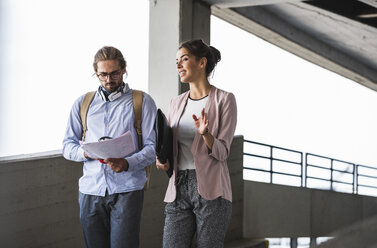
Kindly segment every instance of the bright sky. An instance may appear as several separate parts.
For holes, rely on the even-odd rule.
[[[1,127],[0,132],[1,141],[0,146],[0,156],[30,153],[60,149],[70,109],[75,99],[86,92],[96,90],[99,84],[96,78],[91,76],[94,72],[92,66],[94,55],[98,49],[105,45],[112,45],[121,50],[128,63],[128,77],[126,81],[134,88],[146,91],[148,76],[148,44],[149,0],[139,1],[109,0],[105,3],[101,0],[71,0],[59,1],[39,0],[35,1],[21,0],[1,0],[0,18],[2,18],[0,51],[2,53],[0,64],[0,72],[0,112],[1,116],[0,123]]]
[[[374,111],[377,104],[377,93],[352,81],[304,60],[269,43],[253,35],[235,27],[215,17],[212,17],[211,34],[211,44],[219,49],[222,53],[222,58],[217,67],[212,82],[219,87],[235,93],[239,111],[237,133],[244,135],[245,139],[335,158],[348,161],[372,166],[377,165],[377,116]]]
[[[2,117],[0,121],[0,156],[4,156],[38,152],[60,149],[69,112],[74,100],[83,93],[98,88],[98,81],[93,77],[92,60],[96,51],[104,45],[111,45],[120,49],[124,54],[128,63],[129,76],[126,80],[132,87],[147,91],[149,1],[134,1],[110,0],[105,5],[99,0],[76,1],[70,0],[60,2],[44,0],[33,1],[21,0],[2,0],[1,16],[0,75],[0,113]],[[217,67],[212,81],[214,85],[234,93],[238,104],[238,122],[237,133],[243,134],[246,139],[369,165],[377,165],[377,119],[374,109],[377,104],[377,93],[315,65],[272,45],[217,18],[212,16],[211,27],[211,44],[222,52],[222,60]]]

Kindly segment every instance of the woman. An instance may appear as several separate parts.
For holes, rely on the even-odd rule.
[[[237,116],[237,109],[234,94],[218,89],[209,83],[208,78],[221,57],[220,52],[215,48],[207,45],[200,40],[193,40],[183,43],[179,48],[177,54],[177,69],[181,82],[189,84],[190,90],[178,96],[171,101],[169,109],[168,120],[173,130],[173,163],[162,164],[157,159],[156,164],[158,169],[166,171],[173,164],[173,174],[170,179],[164,201],[168,203],[165,208],[166,213],[163,241],[163,247],[191,247],[193,236],[197,233],[197,247],[223,247],[226,230],[231,217],[232,206],[231,202],[232,196],[230,178],[226,160],[229,155],[230,147],[236,126]]]

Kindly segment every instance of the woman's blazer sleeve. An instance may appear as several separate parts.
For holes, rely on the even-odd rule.
[[[229,155],[230,151],[230,146],[232,142],[234,135],[236,127],[237,121],[237,106],[235,96],[231,93],[227,93],[226,97],[220,106],[219,113],[219,121],[218,132],[216,137],[214,137],[214,142],[212,147],[212,151],[209,155],[218,160],[223,161],[227,159]]]

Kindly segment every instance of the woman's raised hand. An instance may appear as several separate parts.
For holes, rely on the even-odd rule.
[[[203,108],[201,112],[201,114],[199,118],[197,118],[195,114],[192,116],[194,121],[194,124],[200,134],[206,134],[208,131],[208,125],[209,123],[207,117],[207,113],[205,113],[205,109]]]

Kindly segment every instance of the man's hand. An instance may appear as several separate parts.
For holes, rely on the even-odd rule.
[[[104,161],[108,166],[110,169],[117,173],[119,173],[123,171],[127,171],[129,167],[127,160],[123,158],[108,158],[104,160]]]
[[[89,156],[88,155],[85,151],[84,154],[85,158],[95,160],[98,158],[93,158]]]

